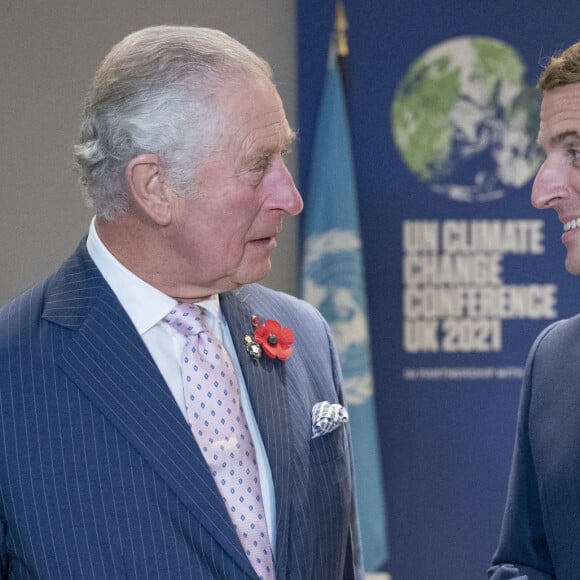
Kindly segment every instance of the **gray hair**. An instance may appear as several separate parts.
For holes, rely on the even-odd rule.
[[[184,194],[191,193],[196,167],[215,147],[220,135],[219,114],[215,105],[215,97],[224,83],[254,75],[272,79],[272,71],[268,64],[246,47],[223,32],[214,29],[180,26],[158,26],[141,30],[126,37],[109,52],[98,69],[84,104],[79,144],[75,146],[75,159],[89,202],[99,216],[109,220],[126,213],[129,195],[125,177],[125,170],[130,160],[143,153],[157,154],[163,165],[165,182],[173,189]]]

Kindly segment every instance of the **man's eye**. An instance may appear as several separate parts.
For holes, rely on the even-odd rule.
[[[253,171],[257,173],[264,173],[267,169],[271,163],[271,159],[269,158],[261,158],[254,166]]]
[[[572,161],[575,165],[580,165],[580,149],[570,148],[567,150],[567,154]]]

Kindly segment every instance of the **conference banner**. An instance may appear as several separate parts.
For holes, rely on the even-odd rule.
[[[545,60],[580,37],[575,19],[562,16],[579,10],[569,1],[555,8],[540,2],[411,2],[372,0],[344,1],[349,49],[345,88],[355,173],[366,286],[369,341],[372,353],[374,394],[388,531],[388,559],[382,568],[396,580],[483,579],[497,543],[504,508],[524,363],[535,336],[552,321],[576,314],[578,305],[574,297],[579,282],[565,272],[562,227],[553,211],[540,211],[530,206],[531,184],[544,156],[536,144],[541,96],[535,85]],[[326,72],[328,41],[333,29],[336,2],[298,0],[300,183],[309,208],[313,141]]]

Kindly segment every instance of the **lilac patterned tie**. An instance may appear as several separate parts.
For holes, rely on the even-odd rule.
[[[201,308],[195,304],[180,303],[163,319],[187,338],[182,361],[182,374],[187,416],[191,429],[209,467],[230,515],[241,543],[250,562],[260,578],[271,580],[275,579],[272,555],[262,501],[260,484],[255,452],[241,403],[239,385],[232,362],[224,346],[209,332],[202,319]]]

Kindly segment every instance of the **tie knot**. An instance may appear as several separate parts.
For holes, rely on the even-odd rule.
[[[202,318],[202,309],[197,304],[191,303],[179,303],[162,319],[172,326],[176,330],[183,335],[187,337],[198,334],[207,330]]]

